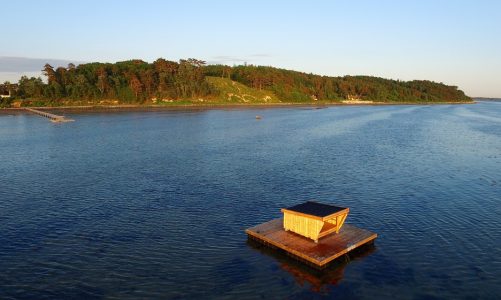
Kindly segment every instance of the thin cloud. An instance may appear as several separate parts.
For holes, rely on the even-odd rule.
[[[46,63],[48,63],[54,67],[66,67],[69,63],[73,63],[77,65],[83,62],[79,61],[73,61],[61,59],[50,59],[36,58],[18,57],[14,57],[0,56],[0,72],[4,73],[33,72],[37,72],[41,70]]]
[[[258,53],[256,54],[252,54],[245,57],[240,57],[227,55],[223,55],[213,56],[211,60],[208,61],[209,64],[223,64],[228,65],[240,63],[255,63],[259,61],[260,59],[272,57],[270,54],[262,53]]]
[[[270,54],[263,53],[259,53],[257,54],[252,54],[249,56],[254,57],[266,58],[270,58],[273,56]]]
[[[224,55],[220,55],[218,56],[213,56],[211,60],[208,61],[209,64],[229,64],[242,63],[248,61],[247,59],[233,56]]]

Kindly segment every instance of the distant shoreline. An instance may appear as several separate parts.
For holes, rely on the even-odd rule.
[[[501,98],[497,98],[481,97],[472,97],[473,100],[476,101],[474,100],[483,101],[499,101],[497,102],[501,101]]]
[[[349,106],[381,106],[404,105],[418,105],[422,106],[429,105],[448,105],[475,104],[477,101],[470,101],[458,102],[385,102],[359,103],[285,103],[253,104],[239,103],[225,104],[217,103],[213,104],[205,103],[158,105],[124,104],[125,105],[91,105],[69,106],[56,106],[28,107],[40,110],[56,110],[83,112],[87,111],[106,112],[116,111],[165,110],[213,109],[238,109],[247,108],[251,109],[268,108],[280,108],[301,107],[319,109],[330,107]],[[23,107],[17,108],[0,108],[0,113],[26,112]]]

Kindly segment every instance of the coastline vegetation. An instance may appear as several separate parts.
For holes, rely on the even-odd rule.
[[[43,74],[48,78],[46,83],[40,78],[22,76],[17,84],[4,83],[3,89],[9,89],[11,97],[2,101],[2,106],[7,107],[17,103],[17,106],[67,106],[90,105],[133,105],[212,104],[267,104],[294,103],[301,104],[324,103],[339,103],[344,100],[371,101],[375,103],[418,103],[469,102],[473,100],[456,87],[425,80],[403,81],[367,76],[354,76],[334,77],[317,75],[265,66],[241,65],[232,67],[225,65],[207,65],[204,61],[196,59],[183,59],[178,62],[170,61],[160,58],[151,63],[140,60],[132,60],[114,63],[90,63],[54,68],[47,63],[43,68]]]

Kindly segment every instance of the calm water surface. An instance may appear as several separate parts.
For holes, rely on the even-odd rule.
[[[500,299],[501,289],[501,102],[481,102],[475,105],[343,107],[320,109],[299,108],[101,113],[86,113],[70,115],[76,122],[56,125],[41,117],[29,115],[0,115],[0,299],[131,299],[135,298],[192,299],[316,298],[357,299],[397,298],[402,299]],[[379,236],[374,247],[341,262],[322,273],[314,272],[290,259],[248,242],[243,229],[280,216],[280,209],[313,198],[351,208],[347,222],[377,232]]]

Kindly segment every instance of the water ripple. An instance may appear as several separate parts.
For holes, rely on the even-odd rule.
[[[334,107],[320,110],[284,109],[178,112],[134,112],[107,114],[94,113],[78,114],[71,126],[55,126],[36,116],[0,116],[0,271],[0,298],[72,299],[203,298],[385,298],[397,295],[402,298],[494,298],[501,293],[499,286],[501,246],[500,196],[501,128],[498,122],[501,106],[487,103],[466,106],[422,106]],[[347,222],[379,233],[375,250],[365,256],[321,274],[313,273],[290,260],[248,245],[243,229],[280,216],[280,208],[312,198],[348,206],[351,210]],[[263,119],[256,123],[255,114],[263,115]]]

